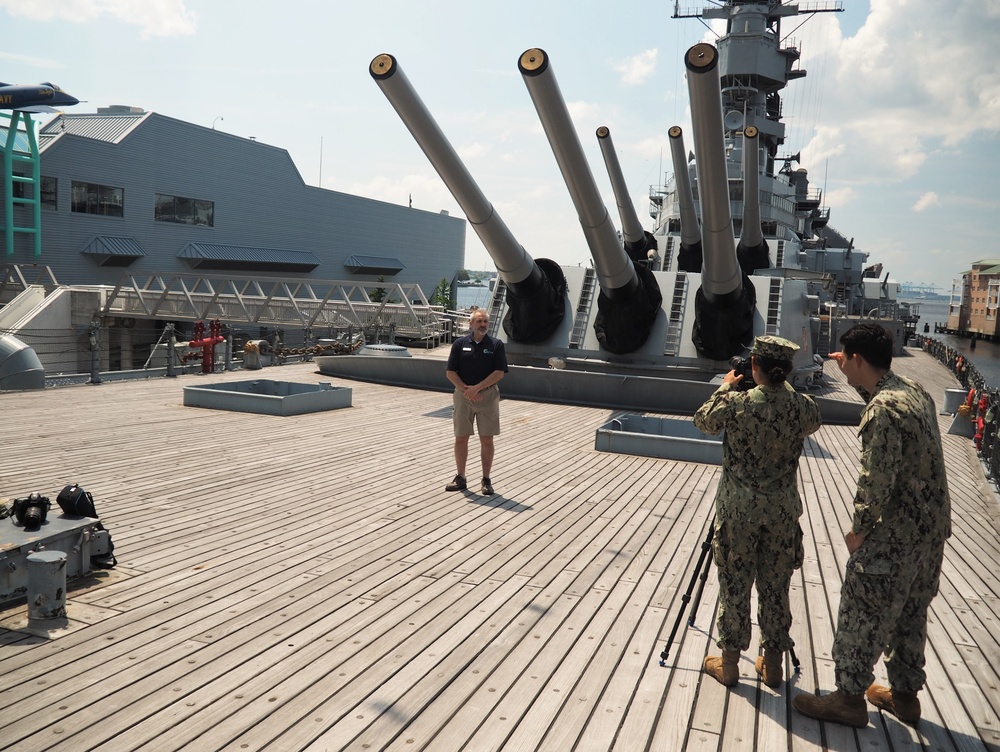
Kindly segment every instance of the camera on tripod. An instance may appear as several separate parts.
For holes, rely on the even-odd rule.
[[[742,380],[735,385],[739,391],[748,391],[757,386],[752,373],[752,367],[751,356],[735,356],[731,358],[729,362],[730,366],[735,373],[743,376]]]
[[[27,497],[14,498],[13,503],[13,516],[17,523],[22,525],[25,530],[36,530],[45,522],[50,505],[49,497],[42,496],[37,492],[33,492]]]

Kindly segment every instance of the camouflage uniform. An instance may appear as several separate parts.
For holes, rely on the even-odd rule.
[[[860,547],[849,557],[840,602],[837,630],[832,651],[837,688],[848,695],[864,692],[874,680],[873,668],[880,654],[884,653],[889,682],[894,690],[916,692],[925,685],[924,658],[927,610],[938,589],[945,540],[951,535],[950,502],[935,403],[921,386],[888,370],[879,381],[860,421],[859,434],[862,440],[861,470],[854,502],[853,533],[866,536]]]
[[[776,386],[758,386],[745,392],[724,383],[694,415],[694,425],[707,434],[715,435],[725,430],[723,470],[716,497],[716,513],[713,549],[720,586],[720,609],[718,619],[719,647],[727,651],[747,650],[751,639],[750,610],[751,588],[756,580],[758,596],[758,616],[764,648],[783,652],[795,644],[788,634],[792,619],[788,596],[792,570],[801,566],[803,556],[802,533],[798,520],[803,509],[797,486],[797,469],[805,438],[821,426],[820,410],[813,399],[795,391],[787,382]],[[760,336],[753,352],[774,358],[770,351],[758,345],[770,342],[787,349],[788,361],[797,346],[785,339]]]

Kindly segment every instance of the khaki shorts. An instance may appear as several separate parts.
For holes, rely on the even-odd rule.
[[[453,397],[454,410],[453,414],[454,432],[456,437],[471,436],[474,432],[474,423],[480,436],[494,436],[500,434],[499,395],[499,388],[494,385],[480,392],[481,399],[477,402],[473,402],[465,398],[463,391],[455,390]]]

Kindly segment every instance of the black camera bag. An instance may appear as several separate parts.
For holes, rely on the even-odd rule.
[[[66,485],[58,495],[56,500],[64,514],[94,518],[98,518],[92,495],[77,485]]]
[[[99,519],[94,503],[92,494],[86,491],[76,484],[72,484],[64,487],[57,497],[57,502],[64,514],[80,516]],[[116,559],[113,554],[114,544],[108,531],[108,543],[109,549],[107,554],[96,555],[91,557],[91,563],[95,566],[107,569],[113,568],[117,563]],[[93,528],[98,531],[106,531],[104,525],[99,521]]]

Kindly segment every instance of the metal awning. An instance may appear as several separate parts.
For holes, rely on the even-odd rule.
[[[273,248],[197,243],[190,243],[178,254],[178,258],[182,258],[193,268],[211,270],[245,270],[310,272],[321,264],[320,259],[312,252]]]
[[[100,266],[128,266],[137,259],[147,255],[136,240],[131,237],[109,236],[95,236],[84,248],[81,253],[92,257]]]
[[[344,261],[344,266],[353,273],[378,274],[388,274],[393,275],[405,269],[405,265],[397,258],[366,255],[351,255]]]

